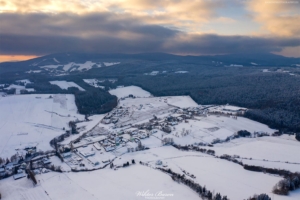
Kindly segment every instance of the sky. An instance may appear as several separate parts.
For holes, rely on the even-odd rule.
[[[187,0],[104,0],[100,1],[92,0],[0,0],[0,62],[9,61],[24,60],[52,53],[69,52],[116,53],[135,53],[162,52],[183,55],[209,55],[239,53],[274,53],[290,57],[300,57],[300,0]]]

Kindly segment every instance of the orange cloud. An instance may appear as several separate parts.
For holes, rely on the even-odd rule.
[[[37,57],[39,56],[33,55],[0,55],[0,62],[18,61],[27,60],[32,59]]]
[[[201,23],[208,22],[213,18],[217,18],[216,9],[225,4],[220,0],[215,0],[211,1],[205,0],[192,0],[188,1],[180,0],[166,0],[162,1],[158,0],[108,0],[104,1],[84,0],[86,1],[78,0],[65,1],[57,0],[42,0],[38,1],[32,0],[12,0],[8,1],[0,0],[0,6],[1,4],[0,12],[36,13],[52,13],[56,14],[61,13],[86,14],[91,13],[96,13],[111,12],[117,14],[128,14],[136,17],[143,21],[143,23],[178,27],[186,30],[189,29],[193,29],[195,26],[200,27]]]
[[[254,14],[254,19],[258,22],[262,24],[264,29],[274,34],[282,36],[296,36],[296,37],[300,35],[300,28],[299,24],[300,18],[300,0],[283,1],[285,0],[268,0],[264,1],[258,0],[252,0],[247,3],[249,8]]]

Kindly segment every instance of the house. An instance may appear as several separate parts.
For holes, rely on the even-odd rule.
[[[162,161],[161,160],[157,160],[156,163],[156,165],[162,165]]]
[[[176,122],[171,122],[172,127],[173,126],[179,124]]]
[[[107,152],[115,150],[115,146],[107,146],[105,147],[104,148],[106,152]]]
[[[52,162],[47,158],[43,158],[42,161],[44,165],[50,164]]]
[[[118,144],[121,142],[122,138],[123,137],[115,137],[115,143]]]
[[[20,169],[26,169],[27,166],[25,162],[24,162],[20,165]]]
[[[21,178],[26,177],[26,175],[23,170],[20,169],[16,172],[18,173],[13,176],[14,180],[20,179]]]
[[[29,150],[36,150],[36,147],[34,146],[27,146],[23,149],[26,150],[28,151]]]
[[[168,126],[164,126],[162,129],[163,131],[167,133],[171,133],[171,128]]]
[[[92,156],[96,155],[95,154],[95,152],[94,151],[84,152],[80,151],[79,153],[86,158]]]
[[[42,171],[42,173],[46,173],[50,172],[50,170],[45,168],[43,168]]]
[[[98,160],[95,159],[95,157],[89,157],[88,160],[95,166],[100,164]]]
[[[0,177],[5,175],[6,173],[4,168],[0,168]]]
[[[8,163],[5,167],[6,170],[12,171],[14,167],[14,164],[12,163]]]
[[[101,161],[104,163],[109,163],[110,161],[110,159],[106,159],[106,160]]]
[[[157,130],[153,130],[149,132],[152,134],[157,133]]]
[[[71,152],[67,152],[62,154],[63,158],[68,158],[72,156]]]
[[[33,170],[33,173],[36,175],[41,173],[42,172],[38,169],[34,169],[36,170]]]

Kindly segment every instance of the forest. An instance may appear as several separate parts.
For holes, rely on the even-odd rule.
[[[45,72],[38,74],[30,74],[23,72],[18,63],[18,73],[7,70],[0,69],[0,83],[12,84],[15,80],[26,79],[32,80],[33,84],[27,85],[28,88],[35,88],[36,93],[70,93],[75,95],[77,107],[80,113],[88,115],[107,112],[114,108],[117,104],[117,98],[107,92],[110,89],[122,85],[126,86],[133,85],[139,86],[156,96],[190,95],[198,104],[229,104],[248,108],[245,117],[264,123],[273,128],[279,129],[284,132],[300,132],[300,67],[292,66],[262,65],[254,66],[232,67],[229,65],[221,65],[209,59],[218,59],[220,64],[222,58],[190,59],[186,58],[177,60],[173,57],[166,57],[166,59],[142,59],[138,58],[132,59],[128,59],[113,57],[111,61],[115,62],[120,61],[120,64],[108,67],[94,68],[88,71],[72,72],[64,76],[50,76]],[[53,80],[60,80],[73,81],[87,91],[79,91],[75,88],[70,88],[64,91],[57,86],[48,82]],[[86,84],[82,79],[95,78],[104,80],[110,78],[119,80],[114,83],[107,81],[100,83],[105,89],[95,88]],[[158,71],[157,75],[153,76],[149,75],[153,71]],[[175,73],[179,71],[186,71],[186,73]],[[267,73],[263,72],[264,69],[268,69]],[[227,63],[234,62],[231,60],[227,61]]]

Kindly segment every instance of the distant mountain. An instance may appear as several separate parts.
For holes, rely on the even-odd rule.
[[[275,66],[289,66],[297,64],[300,64],[300,58],[290,58],[273,54],[234,54],[226,55],[204,56],[184,56],[162,53],[153,53],[131,54],[107,54],[85,53],[56,53],[32,59],[25,61],[0,63],[0,73],[6,72],[29,71],[39,70],[52,69],[66,71],[65,69],[76,71],[85,70],[89,68],[104,66],[103,62],[115,63],[133,60],[156,61],[168,61],[187,62],[204,63],[206,64],[211,63],[214,67],[217,63],[218,66],[266,66],[270,67]],[[64,67],[69,64],[75,67],[70,66]],[[91,61],[88,64],[87,61]]]

